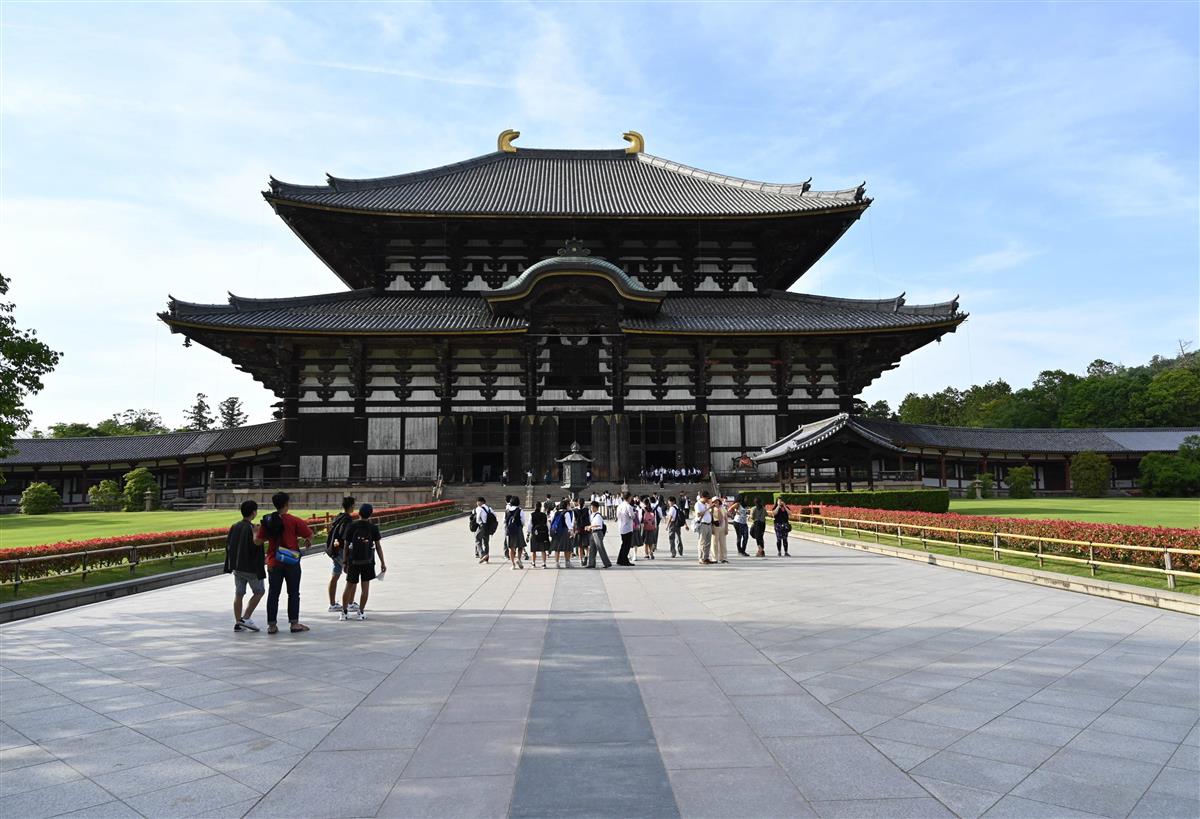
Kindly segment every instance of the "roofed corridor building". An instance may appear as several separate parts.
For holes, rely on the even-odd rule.
[[[626,150],[533,150],[515,147],[507,131],[493,153],[417,173],[367,180],[330,179],[322,186],[291,185],[273,179],[264,197],[286,223],[350,290],[281,300],[232,297],[227,305],[194,304],[174,299],[162,317],[171,329],[230,358],[279,396],[283,424],[278,477],[281,482],[372,481],[443,477],[449,481],[494,480],[502,473],[545,475],[575,441],[592,457],[595,478],[614,481],[649,467],[710,467],[775,440],[801,423],[849,410],[856,395],[906,354],[952,331],[965,319],[956,302],[910,306],[903,297],[869,302],[787,292],[872,203],[861,186],[831,191],[750,181],[708,172],[649,155],[633,131]]]

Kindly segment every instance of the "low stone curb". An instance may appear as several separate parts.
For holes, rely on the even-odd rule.
[[[0,624],[26,619],[75,607],[211,577],[223,573],[223,564],[210,564],[155,575],[32,598],[0,603]],[[446,516],[417,523],[381,530],[381,535],[385,537],[417,530],[465,516],[466,512],[456,512]],[[311,546],[302,552],[305,557],[324,553],[324,546]]]
[[[954,569],[1010,579],[1028,583],[1123,601],[1196,616],[1200,616],[1200,600],[1193,596],[1165,590],[1158,590],[1101,580],[1086,578],[975,560],[970,558],[937,554],[891,546],[842,539],[805,532],[795,532],[798,537],[832,545]]]

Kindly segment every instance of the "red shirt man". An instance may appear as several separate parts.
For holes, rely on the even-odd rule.
[[[266,555],[267,566],[271,568],[283,565],[275,559],[276,549],[281,547],[294,550],[298,548],[299,539],[311,540],[313,534],[311,528],[301,519],[285,511],[280,511],[279,515],[283,523],[282,535],[275,539],[269,536],[260,522],[256,535],[256,541],[269,543]]]

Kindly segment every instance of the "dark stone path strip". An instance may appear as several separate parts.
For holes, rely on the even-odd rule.
[[[511,817],[679,817],[679,811],[625,648],[598,572],[576,571],[561,573],[556,584],[552,614],[537,675],[524,746],[518,768],[510,813]]]

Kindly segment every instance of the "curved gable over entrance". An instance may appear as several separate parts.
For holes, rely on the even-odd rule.
[[[535,319],[544,309],[593,310],[608,310],[614,320],[624,316],[653,316],[659,312],[664,296],[644,287],[615,265],[605,260],[584,255],[565,255],[537,262],[526,269],[515,281],[504,287],[484,293],[483,297],[495,315],[521,315]],[[564,250],[579,252],[578,248],[570,247]]]

